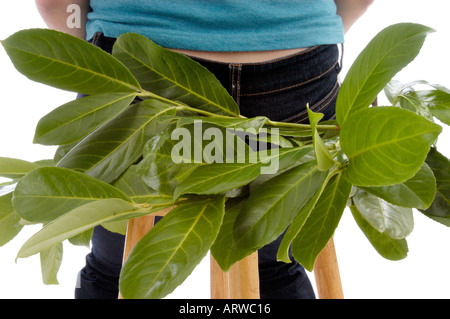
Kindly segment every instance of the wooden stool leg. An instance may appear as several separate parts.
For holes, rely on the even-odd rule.
[[[132,249],[143,236],[149,231],[153,228],[156,215],[157,216],[164,216],[173,208],[168,208],[157,212],[156,214],[152,214],[132,219],[128,221],[126,237],[124,252],[123,262],[125,262],[128,256]]]
[[[231,267],[229,272],[230,290],[230,299],[260,299],[259,284],[258,259],[258,252],[256,252],[242,260]]]
[[[128,221],[125,245],[124,250],[123,262],[125,262],[132,249],[141,238],[149,231],[153,228],[154,224],[155,216],[153,215],[149,215],[141,217],[132,219]]]
[[[211,299],[230,299],[229,272],[223,272],[218,264],[211,254],[210,261],[210,277],[211,295]]]
[[[319,298],[320,299],[342,299],[344,298],[340,276],[339,271],[335,249],[333,237],[322,251],[318,257],[315,263],[314,271]]]

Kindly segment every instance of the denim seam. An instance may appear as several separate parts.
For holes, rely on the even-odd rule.
[[[92,44],[96,46],[99,46],[100,39],[101,37],[101,33],[97,32],[96,32],[93,37],[92,40]]]
[[[231,95],[232,97],[236,102],[239,107],[240,101],[240,90],[241,84],[240,86],[241,78],[241,74],[242,66],[241,64],[237,64],[231,63],[230,65],[229,63],[229,68],[231,71]]]
[[[237,71],[236,88],[236,102],[238,105],[239,107],[240,103],[240,96],[241,82],[242,66],[243,65],[240,64],[236,65]]]
[[[311,105],[310,110],[317,112],[321,111],[324,108],[329,105],[334,98],[337,94],[340,86],[338,82],[336,82],[331,91],[323,98],[312,106]],[[300,113],[288,118],[289,119],[284,120],[284,122],[288,122],[297,119],[295,122],[298,123],[303,121],[307,118],[306,113],[307,115],[307,110],[305,110]],[[299,119],[297,118],[302,117]]]
[[[307,84],[311,82],[320,78],[334,69],[339,61],[336,61],[330,68],[321,74],[315,77],[303,82],[299,83],[286,87],[274,90],[258,92],[259,93],[251,93],[241,94],[241,96],[255,96],[268,94],[280,92],[294,88]]]
[[[229,66],[231,69],[231,95],[234,100],[236,100],[235,93],[235,65],[231,64]]]

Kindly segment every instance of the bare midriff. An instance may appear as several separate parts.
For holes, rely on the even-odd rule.
[[[178,49],[171,49],[174,51],[193,57],[220,62],[231,63],[256,63],[268,61],[273,60],[287,56],[292,55],[305,50],[307,48],[297,48],[293,49],[280,50],[264,51],[256,51],[234,52],[205,51],[184,50]]]

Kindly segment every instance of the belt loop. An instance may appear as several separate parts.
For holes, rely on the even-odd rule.
[[[100,32],[96,32],[93,37],[92,40],[92,44],[96,46],[99,46],[100,44],[101,37],[102,33]]]

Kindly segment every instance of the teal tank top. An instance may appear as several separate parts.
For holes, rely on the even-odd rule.
[[[92,11],[88,14],[87,33],[88,40],[97,32],[103,32],[105,36],[117,38],[122,33],[134,32],[146,36],[159,45],[169,48],[210,51],[250,51],[275,50],[308,47],[323,44],[335,44],[344,42],[344,32],[341,18],[336,13],[336,6],[333,0],[285,0],[281,1],[269,0],[90,0]]]

